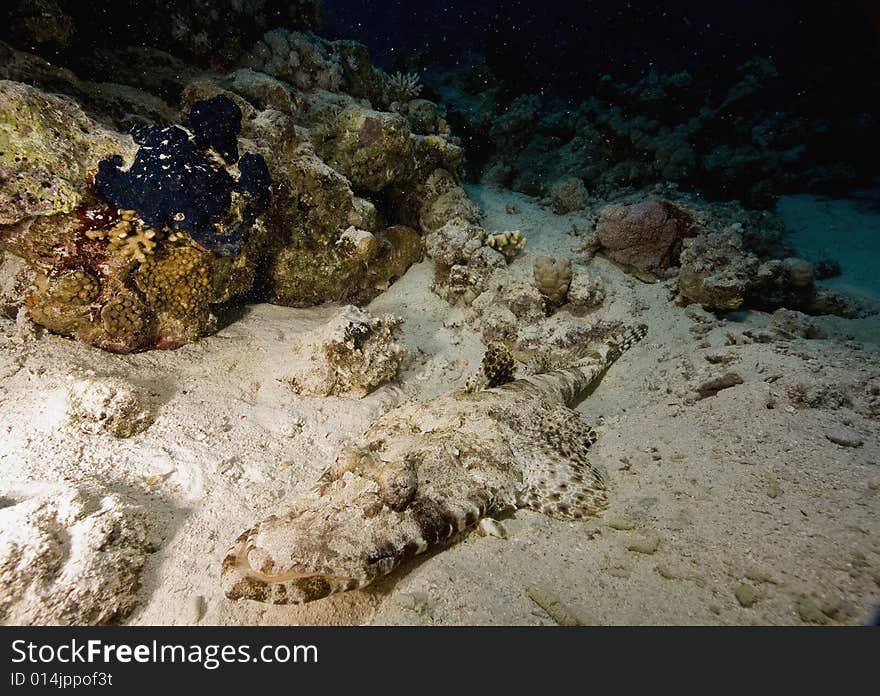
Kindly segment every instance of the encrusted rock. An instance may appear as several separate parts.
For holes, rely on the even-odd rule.
[[[394,339],[401,320],[391,315],[375,317],[353,306],[346,306],[324,325],[297,340],[295,366],[286,373],[286,380],[296,392],[310,395],[364,396],[395,376],[406,355],[406,350]]]
[[[677,264],[683,240],[694,235],[697,229],[693,214],[667,201],[649,200],[631,206],[613,205],[606,206],[602,211],[596,230],[602,248],[608,257],[626,268],[648,277],[657,275],[664,270]]]
[[[567,294],[567,300],[575,311],[597,307],[604,302],[606,295],[604,284],[599,277],[590,275],[583,267],[575,266],[572,271],[572,275]]]
[[[68,387],[68,414],[71,424],[81,430],[91,434],[108,433],[118,438],[126,438],[144,431],[151,425],[154,419],[147,395],[140,389],[120,379],[112,378],[81,377],[73,379]]]
[[[820,328],[806,315],[798,311],[781,308],[775,311],[771,317],[771,322],[776,329],[788,335],[811,339],[818,339],[826,337],[826,333]]]
[[[380,192],[392,183],[400,183],[411,179],[414,173],[415,142],[406,119],[397,114],[369,110],[361,107],[352,107],[342,111],[328,127],[317,135],[317,151],[328,164],[341,173],[355,185],[372,192]]]
[[[35,215],[50,215],[73,212],[81,203],[88,184],[86,173],[103,158],[117,153],[130,158],[133,150],[130,139],[110,132],[86,116],[78,105],[69,99],[44,93],[37,89],[20,83],[0,80],[0,225],[9,225]]]
[[[685,301],[698,303],[709,309],[736,309],[743,305],[751,282],[758,270],[759,260],[744,249],[742,237],[733,231],[703,235],[685,241],[680,259],[679,292]]]
[[[335,49],[334,44],[308,32],[289,31],[285,29],[275,29],[266,33],[243,60],[245,66],[276,76],[303,90],[320,89],[330,91],[337,91],[342,87],[344,76],[341,58]]]
[[[711,378],[702,382],[695,388],[700,400],[716,395],[721,391],[744,383],[741,376],[735,372],[730,371]]]
[[[550,195],[552,202],[553,211],[558,214],[563,214],[576,211],[583,210],[586,206],[588,198],[588,192],[583,180],[575,177],[564,177],[554,182],[550,189]]]
[[[14,319],[25,301],[26,296],[34,280],[35,275],[32,269],[20,258],[11,254],[0,251],[0,315]]]
[[[790,257],[783,260],[782,264],[783,270],[789,282],[796,287],[806,287],[812,285],[814,278],[814,265],[803,259]]]
[[[137,604],[141,569],[152,548],[141,511],[117,494],[64,486],[24,499],[0,510],[0,623],[19,625],[98,625],[116,623],[127,616]]]
[[[437,105],[430,101],[423,99],[413,99],[400,108],[400,112],[407,118],[414,133],[425,135],[435,133],[438,127],[438,112]]]
[[[453,219],[434,232],[428,234],[425,238],[425,246],[427,255],[438,264],[449,267],[467,262],[475,252],[483,246],[485,232],[481,227],[466,222],[460,219]]]

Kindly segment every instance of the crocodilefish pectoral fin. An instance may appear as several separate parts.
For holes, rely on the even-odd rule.
[[[248,599],[279,604],[300,604],[323,598],[332,594],[364,587],[390,572],[404,560],[421,553],[475,524],[487,512],[488,498],[475,494],[468,499],[454,501],[417,496],[398,509],[391,508],[382,498],[380,487],[371,479],[349,473],[327,485],[322,494],[313,492],[299,500],[283,513],[269,517],[241,535],[223,561],[222,580],[226,596],[231,599]]]
[[[553,517],[567,519],[581,519],[598,514],[607,507],[606,485],[600,473],[588,460],[588,451],[597,438],[596,432],[582,421],[576,412],[560,405],[535,419],[524,434],[529,443],[518,454],[523,470],[523,487],[517,498],[518,506],[538,511]]]

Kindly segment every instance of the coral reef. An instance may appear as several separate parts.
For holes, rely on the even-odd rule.
[[[330,91],[339,91],[343,83],[344,75],[340,58],[333,44],[310,33],[293,32],[282,29],[275,29],[265,34],[252,50],[243,60],[244,65],[258,71],[273,75],[303,90],[311,90],[318,89]]]
[[[485,181],[506,185],[529,195],[552,195],[559,180],[582,180],[591,193],[606,195],[626,186],[647,187],[660,182],[673,181],[717,200],[739,199],[750,207],[771,208],[781,194],[792,190],[839,191],[870,174],[870,161],[858,152],[859,142],[877,142],[877,122],[858,113],[832,114],[811,89],[795,91],[784,99],[783,78],[766,57],[745,62],[734,79],[718,93],[718,79],[709,90],[706,83],[684,71],[664,74],[654,69],[629,85],[606,74],[579,94],[580,104],[552,99],[553,87],[537,93],[510,93],[484,63],[473,61],[469,73],[457,69],[435,75],[432,87],[445,95],[450,119],[474,141],[489,141],[473,152],[475,173]]]
[[[243,62],[272,74],[242,68],[226,76],[204,74],[195,79],[192,67],[152,49],[130,49],[125,60],[103,48],[96,71],[107,61],[122,61],[120,80],[131,79],[123,64],[141,59],[157,68],[145,82],[162,97],[151,107],[146,93],[122,83],[103,88],[29,54],[1,45],[0,52],[11,58],[0,73],[62,90],[88,105],[88,116],[68,101],[16,83],[3,83],[0,117],[0,250],[24,258],[34,271],[33,290],[26,299],[30,317],[50,330],[117,352],[181,346],[215,329],[212,307],[251,293],[285,305],[306,306],[328,301],[367,302],[395,282],[422,254],[420,214],[440,171],[454,183],[460,176],[463,152],[431,101],[411,100],[389,113],[389,76],[372,66],[365,48],[351,41],[326,41],[306,31],[265,30]],[[132,124],[133,141],[99,125]],[[153,126],[148,116],[155,113],[182,126]],[[96,94],[129,95],[112,106]],[[180,97],[183,116],[161,100]],[[438,205],[435,220],[449,221]],[[52,135],[70,131],[69,140]]]
[[[30,625],[99,625],[116,623],[125,618],[137,604],[140,572],[152,547],[141,511],[116,494],[65,486],[32,496],[0,509],[0,621],[5,624]]]
[[[41,169],[25,169],[15,179],[17,187],[27,186],[34,175],[46,176],[40,190],[58,194],[43,200],[25,196],[30,206],[8,206],[10,224],[0,228],[0,247],[26,260],[34,271],[33,290],[25,299],[31,318],[56,333],[73,336],[111,351],[126,352],[148,347],[172,348],[190,342],[214,329],[215,320],[209,306],[250,289],[256,265],[247,263],[249,251],[262,240],[249,241],[257,219],[269,203],[269,174],[261,155],[244,154],[237,162],[235,178],[180,127],[146,126],[135,130],[136,153],[120,138],[114,139],[61,99],[53,115],[80,125],[81,145],[76,134],[69,141],[40,134],[42,128],[60,129],[61,124],[33,122],[31,133],[43,148],[34,147],[33,160],[55,168],[54,179]],[[232,101],[220,98],[198,104],[190,123],[213,122],[210,144],[202,135],[203,143],[222,149],[229,158],[238,152],[228,141],[240,121],[241,113]],[[28,104],[28,99],[45,100],[41,93],[10,84],[8,93]],[[82,163],[75,169],[62,159],[70,156],[71,143],[85,151],[75,153]],[[119,154],[108,157],[112,142],[132,161],[128,168]],[[84,171],[98,151],[104,157],[91,172]],[[235,265],[249,269],[244,278],[229,271]],[[12,152],[23,152],[17,140]]]
[[[23,47],[36,46],[38,50],[58,50],[63,58],[79,67],[86,67],[91,51],[77,52],[77,43],[105,52],[114,52],[131,40],[134,27],[140,44],[169,52],[205,67],[228,68],[265,32],[276,25],[305,30],[317,28],[319,21],[319,2],[314,0],[188,0],[184,3],[173,0],[97,0],[88,6],[74,0],[41,0],[37,3],[16,0],[4,6],[0,13],[2,32]]]
[[[296,347],[296,363],[285,379],[297,393],[321,396],[328,395],[362,397],[395,377],[406,355],[405,349],[394,340],[401,320],[391,315],[375,317],[351,305],[343,308],[324,325],[300,338]]]

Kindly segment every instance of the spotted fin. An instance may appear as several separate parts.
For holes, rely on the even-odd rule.
[[[536,421],[524,435],[530,439],[531,447],[519,453],[523,466],[523,488],[518,497],[518,506],[538,511],[553,517],[565,519],[580,519],[596,515],[607,507],[606,485],[600,473],[588,460],[588,451],[597,438],[596,432],[582,421],[574,411],[564,407],[551,410]]]

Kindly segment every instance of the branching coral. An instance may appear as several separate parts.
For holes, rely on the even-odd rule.
[[[512,261],[517,255],[526,245],[526,237],[519,231],[505,231],[488,235],[486,239],[486,245],[502,253],[508,261]]]
[[[420,95],[423,87],[420,80],[420,76],[416,73],[405,73],[398,72],[393,75],[389,76],[387,82],[388,94],[390,101],[406,102],[416,98]]]
[[[121,210],[120,219],[110,228],[103,228],[87,229],[85,235],[91,239],[102,239],[107,240],[111,249],[120,252],[126,257],[139,263],[145,262],[148,256],[153,253],[158,243],[157,238],[161,233],[149,227],[141,220],[136,217],[136,212],[132,210]]]

